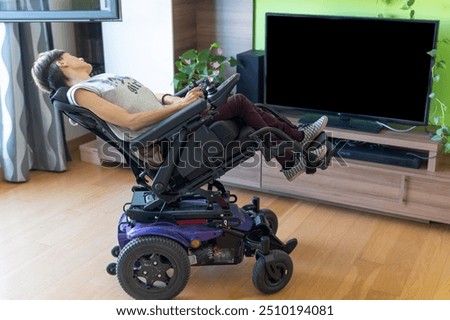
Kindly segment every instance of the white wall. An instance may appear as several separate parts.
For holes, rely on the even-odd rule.
[[[172,83],[174,64],[173,51],[172,0],[126,0],[121,2],[122,8],[122,22],[102,22],[105,65],[106,72],[129,76],[133,77],[157,93],[173,93],[173,87]]]

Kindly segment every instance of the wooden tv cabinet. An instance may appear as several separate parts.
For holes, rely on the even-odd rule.
[[[336,138],[373,143],[420,151],[428,153],[429,159],[424,166],[419,169],[414,169],[376,163],[368,161],[360,161],[335,158],[327,170],[318,170],[316,174],[310,175],[304,174],[292,182],[288,182],[280,171],[280,166],[274,161],[267,164],[259,154],[229,172],[220,179],[226,185],[251,189],[259,191],[315,201],[367,211],[429,222],[437,222],[450,224],[450,162],[447,156],[440,156],[439,151],[440,145],[429,138],[426,132],[418,132],[398,133],[383,129],[380,133],[374,134],[331,128],[327,128],[328,135]]]

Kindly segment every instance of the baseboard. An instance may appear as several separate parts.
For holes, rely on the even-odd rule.
[[[86,134],[81,136],[73,139],[69,141],[67,141],[69,151],[72,152],[78,150],[80,145],[96,139],[96,136],[92,133],[88,133]]]

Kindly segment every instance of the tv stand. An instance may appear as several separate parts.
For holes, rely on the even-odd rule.
[[[327,115],[328,119],[328,127],[359,131],[364,132],[375,133],[379,133],[383,127],[374,121],[356,118],[349,117],[341,115]],[[318,119],[322,115],[312,113],[308,113],[301,116],[298,123],[311,123]]]
[[[448,207],[448,194],[450,194],[450,155],[443,155],[442,163],[438,166],[439,144],[431,140],[426,131],[394,132],[383,128],[379,133],[365,133],[352,130],[338,129],[330,127],[325,130],[331,138],[366,143],[401,149],[414,152],[419,151],[427,157],[422,166],[418,169],[368,161],[334,158],[328,170],[319,170],[313,175],[304,174],[292,182],[288,182],[280,171],[280,167],[276,161],[266,163],[263,157],[257,153],[253,158],[227,172],[220,180],[227,185],[296,198],[300,200],[312,201],[370,212],[428,222],[430,221],[450,224],[450,213]],[[286,116],[292,121],[298,121],[298,115]]]

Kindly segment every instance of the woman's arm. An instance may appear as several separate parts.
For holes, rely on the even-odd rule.
[[[195,88],[187,93],[185,97],[178,99],[165,107],[137,113],[129,113],[124,109],[100,97],[96,94],[90,91],[81,88],[75,91],[75,100],[77,104],[88,109],[105,121],[128,129],[134,131],[136,131],[159,122],[203,97],[202,91]]]

